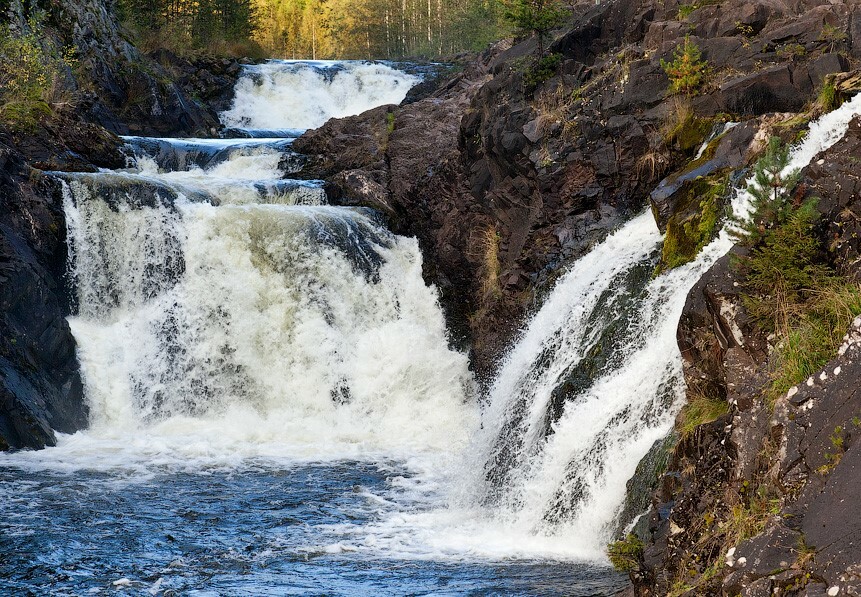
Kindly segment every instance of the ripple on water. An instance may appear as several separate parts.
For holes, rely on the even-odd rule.
[[[422,508],[419,499],[408,500],[393,478],[410,478],[414,473],[398,463],[344,462],[277,466],[254,465],[242,470],[199,473],[169,472],[118,481],[114,474],[103,472],[0,469],[0,586],[8,593],[27,592],[77,595],[95,593],[226,595],[253,594],[302,595],[501,595],[611,595],[625,585],[625,579],[603,567],[574,562],[526,560],[498,561],[461,557],[418,559],[373,550],[372,542],[342,532],[373,524],[394,511],[413,512]]]

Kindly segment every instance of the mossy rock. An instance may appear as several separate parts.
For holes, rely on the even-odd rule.
[[[716,118],[706,117],[700,117],[690,114],[685,119],[680,122],[666,135],[665,139],[666,145],[671,145],[683,152],[688,153],[700,147],[712,131],[717,120]]]
[[[681,197],[675,212],[668,221],[660,262],[657,273],[670,270],[693,260],[702,248],[714,238],[719,230],[718,225],[724,210],[729,184],[729,171],[721,170],[708,176],[700,177],[685,183],[680,191]]]

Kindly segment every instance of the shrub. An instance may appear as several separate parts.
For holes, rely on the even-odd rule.
[[[503,18],[514,26],[520,35],[535,35],[537,42],[536,54],[539,59],[543,57],[545,40],[549,32],[560,25],[571,12],[558,0],[507,0],[504,5]]]
[[[643,542],[634,534],[629,534],[625,539],[614,542],[608,545],[607,550],[609,558],[615,569],[621,572],[629,572],[639,570],[640,562],[644,548]]]
[[[531,93],[540,85],[554,76],[563,57],[559,54],[553,53],[545,56],[535,58],[526,62],[523,72],[523,83],[524,89],[527,93]]]
[[[670,92],[675,93],[683,93],[687,95],[693,95],[698,91],[704,81],[708,66],[707,62],[703,60],[701,50],[695,43],[691,41],[690,36],[686,36],[683,44],[674,49],[673,60],[669,62],[661,59],[660,64],[670,79]]]
[[[791,212],[791,194],[797,185],[800,175],[797,169],[784,173],[789,163],[789,147],[784,145],[779,137],[771,137],[764,156],[754,165],[754,183],[747,187],[747,191],[752,197],[752,209],[749,218],[733,217],[735,228],[731,233],[738,242],[746,246],[754,246],[762,240],[767,230],[784,223]]]
[[[791,200],[791,192],[798,180],[798,171],[784,173],[788,162],[788,150],[773,137],[766,153],[755,166],[756,184],[748,188],[754,198],[753,217],[734,233],[740,241],[751,248],[747,257],[739,258],[736,264],[744,277],[743,303],[751,317],[766,331],[775,333],[777,341],[770,359],[772,382],[766,397],[771,401],[819,370],[835,353],[849,324],[861,311],[861,289],[855,284],[842,279],[827,262],[827,255],[815,231],[819,216],[816,209],[817,199],[811,199],[796,207]]]
[[[63,69],[72,65],[73,57],[71,52],[67,52],[62,55],[43,46],[40,40],[41,17],[38,15],[30,20],[28,32],[16,32],[7,27],[0,32],[0,121],[16,130],[31,130],[42,118],[50,115],[52,111],[52,104],[56,103],[63,76]]]
[[[829,45],[829,52],[833,52],[835,48],[840,45],[848,39],[848,34],[844,30],[826,23],[823,28],[820,34],[819,40]]]

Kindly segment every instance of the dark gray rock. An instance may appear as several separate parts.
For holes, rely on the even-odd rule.
[[[55,443],[53,430],[71,433],[87,425],[87,413],[75,351],[75,344],[65,317],[69,312],[63,280],[66,259],[65,224],[61,206],[51,184],[39,182],[34,186],[29,180],[22,156],[0,143],[0,448],[38,448]]]

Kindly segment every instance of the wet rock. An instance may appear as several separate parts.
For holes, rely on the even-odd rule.
[[[808,195],[819,197],[818,209],[823,215],[823,221],[827,223],[827,236],[830,247],[834,253],[836,262],[844,274],[857,280],[861,279],[861,221],[856,214],[861,214],[861,176],[858,167],[858,157],[861,153],[861,119],[856,118],[851,124],[845,137],[827,152],[827,156],[818,156],[805,171],[804,181],[808,188]]]
[[[55,443],[54,430],[71,433],[86,425],[87,413],[75,351],[75,344],[65,317],[70,313],[63,281],[66,259],[65,224],[59,198],[50,185],[38,178],[32,183],[22,156],[7,146],[0,144],[0,446],[6,448],[38,448]]]
[[[747,166],[754,157],[758,148],[752,143],[760,128],[760,122],[756,119],[733,126],[716,138],[710,141],[701,158],[693,162],[681,171],[675,173],[661,181],[651,193],[649,197],[653,212],[660,229],[665,232],[670,218],[679,212],[679,206],[690,189],[698,178],[712,176],[721,171],[735,170]]]

